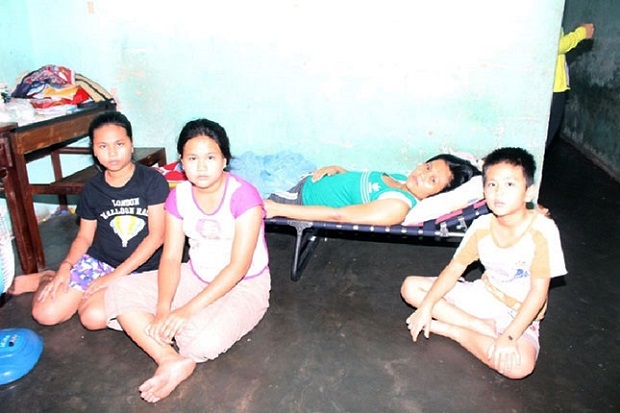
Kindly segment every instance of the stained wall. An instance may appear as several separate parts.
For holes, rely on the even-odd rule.
[[[121,110],[133,121],[136,146],[166,146],[169,160],[176,158],[175,139],[183,124],[194,117],[207,117],[222,123],[231,137],[234,156],[247,151],[268,155],[285,149],[299,152],[317,165],[340,163],[347,168],[407,171],[430,156],[445,150],[467,151],[480,158],[497,146],[523,146],[542,163],[557,45],[553,40],[560,31],[564,0],[499,2],[490,0],[471,0],[467,2],[390,0],[380,2],[267,0],[255,2],[237,0],[196,2],[185,0],[169,2],[106,0],[77,1],[7,0],[0,3],[0,37],[7,40],[0,45],[0,81],[11,82],[21,73],[48,64],[64,65],[97,81],[116,96]],[[52,175],[48,163],[30,165],[34,179],[44,181]],[[48,200],[48,209],[54,209],[54,200]]]

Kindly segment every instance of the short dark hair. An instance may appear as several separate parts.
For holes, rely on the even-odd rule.
[[[452,190],[467,182],[473,177],[481,174],[478,168],[470,162],[466,160],[450,154],[439,154],[427,160],[427,163],[436,160],[442,160],[446,162],[452,174],[452,179],[440,193]]]
[[[529,152],[522,148],[514,147],[505,147],[494,150],[485,158],[483,166],[483,180],[486,180],[486,172],[489,167],[502,163],[506,163],[513,166],[519,167],[522,169],[526,182],[528,188],[534,183],[534,177],[536,169],[536,163],[533,156]]]
[[[120,112],[116,111],[107,111],[96,116],[91,122],[89,128],[88,134],[92,143],[94,135],[94,131],[99,128],[106,125],[110,124],[118,126],[124,128],[129,139],[133,142],[132,127],[131,123],[125,115]]]
[[[188,121],[181,131],[177,143],[177,151],[180,156],[182,156],[185,144],[191,139],[198,136],[206,136],[214,140],[218,145],[227,162],[227,165],[230,165],[231,158],[230,143],[226,132],[224,128],[216,122],[203,118]]]

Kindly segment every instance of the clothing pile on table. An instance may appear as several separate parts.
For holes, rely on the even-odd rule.
[[[36,70],[26,73],[20,76],[11,97],[29,99],[32,106],[39,109],[63,105],[78,105],[89,101],[98,102],[113,99],[112,95],[98,84],[85,76],[75,72],[67,67],[55,65],[46,65]]]
[[[70,113],[78,108],[84,108],[102,102],[113,102],[113,96],[100,85],[88,78],[66,67],[55,65],[46,65],[34,71],[25,72],[17,78],[14,90],[10,94],[5,84],[0,103],[0,122],[16,122],[21,126],[53,117],[60,116]]]

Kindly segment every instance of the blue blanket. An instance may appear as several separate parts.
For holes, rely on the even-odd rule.
[[[262,156],[257,155],[252,152],[247,152],[237,157],[234,157],[231,161],[229,170],[233,173],[253,184],[259,191],[262,197],[266,198],[271,194],[278,191],[288,190],[296,184],[300,180],[301,176],[315,170],[316,166],[311,162],[306,159],[300,154],[288,151],[283,151],[275,154]]]

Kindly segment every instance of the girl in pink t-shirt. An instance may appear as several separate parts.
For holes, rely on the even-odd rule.
[[[177,185],[166,201],[166,226],[164,248],[158,271],[127,278],[127,282],[119,283],[106,293],[106,307],[111,327],[119,326],[159,365],[154,375],[139,387],[143,399],[153,403],[167,396],[192,373],[197,363],[216,358],[257,325],[267,310],[269,303],[270,279],[267,248],[264,236],[264,212],[262,198],[253,186],[225,170],[231,158],[229,141],[225,131],[218,123],[205,119],[197,119],[186,124],[180,134],[177,147],[188,181]],[[189,262],[182,263],[186,236],[189,241]],[[178,348],[178,353],[172,345],[173,341]]]

